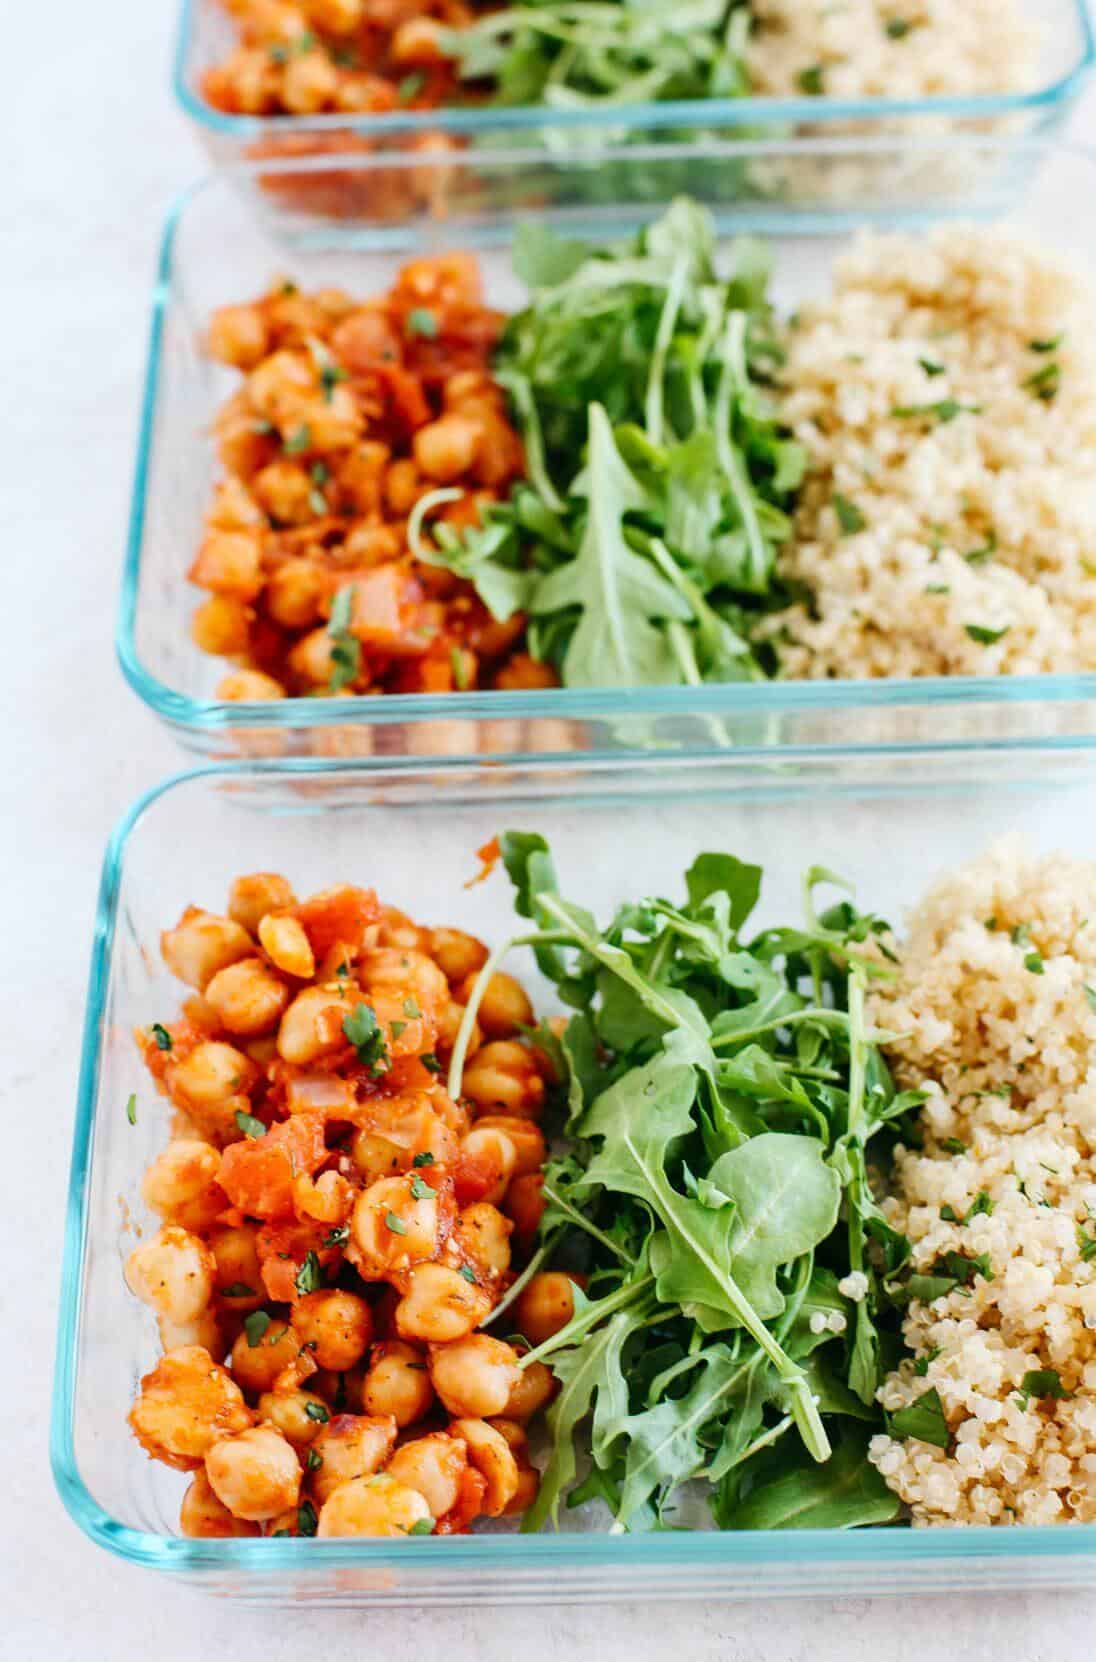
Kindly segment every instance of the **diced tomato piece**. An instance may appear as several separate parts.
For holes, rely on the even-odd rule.
[[[428,400],[420,377],[399,365],[376,366],[375,372],[384,384],[392,410],[400,422],[408,431],[413,432],[431,420],[434,413]]]
[[[186,1019],[156,1025],[162,1036],[165,1032],[171,1042],[166,1048],[162,1047],[162,1037],[158,1040],[151,1027],[134,1029],[134,1038],[147,1069],[159,1085],[163,1087],[166,1071],[170,1063],[184,1061],[197,1046],[207,1040],[208,1034]]]
[[[321,1243],[330,1233],[329,1226],[310,1221],[263,1227],[256,1235],[256,1244],[264,1286],[269,1298],[277,1302],[292,1303],[302,1295],[296,1287],[297,1276],[310,1251],[315,1253],[322,1267],[332,1262],[338,1254],[338,1249],[323,1248]]]
[[[303,926],[317,960],[323,959],[335,944],[341,942],[356,954],[362,947],[366,930],[380,919],[382,911],[374,891],[347,885],[342,885],[315,894],[295,908],[292,913]]]
[[[456,1505],[437,1522],[436,1533],[442,1535],[465,1533],[476,1518],[482,1515],[487,1487],[485,1478],[474,1468],[468,1465],[462,1473],[458,1483],[458,1499]]]
[[[297,1172],[314,1172],[328,1155],[324,1135],[326,1118],[323,1114],[301,1113],[271,1129],[264,1137],[231,1143],[222,1153],[218,1181],[232,1203],[248,1216],[270,1220],[293,1216],[293,1179]]]

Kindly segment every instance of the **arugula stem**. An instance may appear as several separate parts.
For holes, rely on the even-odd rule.
[[[645,406],[645,419],[648,437],[653,444],[661,445],[663,441],[664,393],[663,383],[667,358],[684,293],[688,269],[687,259],[679,256],[672,269],[657,330],[648,378]]]
[[[605,1317],[637,1301],[654,1283],[654,1275],[646,1274],[637,1281],[626,1281],[617,1292],[589,1305],[571,1318],[564,1328],[518,1359],[517,1366],[521,1370],[558,1350],[572,1345],[599,1324]]]
[[[682,1013],[636,971],[626,953],[621,948],[607,947],[600,937],[592,935],[575,924],[559,896],[548,890],[535,895],[534,904],[537,910],[557,919],[563,930],[569,933],[571,940],[608,969],[636,992],[647,1009],[672,1028],[686,1025]]]
[[[482,1328],[490,1325],[514,1302],[554,1248],[560,1236],[561,1231],[557,1231],[541,1244],[522,1271],[499,1301],[477,1326]]]
[[[538,931],[532,933],[517,935],[502,943],[491,952],[478,975],[465,1008],[452,1052],[447,1080],[447,1092],[454,1101],[459,1101],[464,1065],[475,1020],[489,980],[499,965],[514,947],[529,945],[564,944],[571,938],[556,931]]]
[[[542,1186],[542,1194],[549,1200],[575,1224],[596,1240],[625,1265],[630,1265],[631,1261],[626,1253],[569,1202],[559,1195],[545,1182]]]
[[[520,419],[525,448],[526,469],[529,480],[544,502],[555,514],[562,515],[566,510],[566,503],[554,486],[547,470],[542,429],[538,408],[527,377],[509,369],[500,368],[495,371],[495,378],[509,394]]]
[[[798,1012],[793,1012],[749,1028],[739,1029],[712,1038],[712,1048],[716,1050],[738,1044],[746,1040],[751,1040],[762,1034],[809,1021],[838,1028],[847,1027],[849,1019],[845,1012],[832,1010],[822,1006],[812,1006]]]
[[[728,316],[725,330],[720,374],[714,414],[715,439],[718,457],[729,484],[745,533],[751,560],[753,583],[761,591],[768,575],[769,557],[758,519],[751,485],[732,436],[734,395],[747,381],[745,369],[745,345],[746,313],[734,310]]]

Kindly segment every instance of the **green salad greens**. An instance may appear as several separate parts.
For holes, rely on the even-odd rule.
[[[531,303],[508,322],[494,370],[507,391],[525,443],[528,477],[505,502],[487,507],[482,525],[461,533],[429,516],[461,492],[442,489],[420,498],[409,524],[409,542],[418,555],[470,580],[496,619],[526,612],[529,651],[555,666],[565,686],[624,686],[752,679],[774,671],[771,656],[750,642],[751,624],[759,612],[788,601],[775,572],[776,549],[792,533],[788,513],[806,467],[805,451],[783,429],[767,386],[784,357],[768,299],[768,252],[755,241],[738,241],[726,276],[715,273],[715,231],[709,214],[683,199],[625,246],[606,250],[559,239],[543,227],[526,226],[516,239],[514,267],[531,292]]]
[[[852,1526],[892,1521],[900,1504],[866,1458],[867,1440],[884,1425],[875,1392],[897,1355],[902,1271],[911,1249],[880,1212],[868,1179],[872,1142],[882,1158],[896,1133],[911,1141],[921,1093],[896,1091],[864,1009],[871,978],[889,975],[887,925],[844,900],[819,911],[815,892],[841,880],[820,868],[806,873],[802,924],[744,933],[759,896],[762,871],[727,854],[701,854],[686,873],[684,901],[649,898],[623,906],[605,927],[560,894],[549,849],[536,833],[508,832],[499,841],[527,929],[490,958],[471,997],[454,1051],[448,1088],[458,1096],[466,1046],[484,986],[505,951],[526,944],[572,1014],[560,1040],[542,1032],[563,1083],[565,1149],[546,1168],[540,1245],[521,1281],[549,1262],[584,1273],[570,1322],[523,1359],[547,1362],[561,1386],[547,1417],[553,1444],[540,1491],[522,1526],[535,1531],[568,1507],[598,1496],[622,1529],[672,1528],[679,1486],[701,1479],[721,1528]]]
[[[463,80],[491,80],[493,104],[504,106],[542,105],[552,110],[582,111],[647,102],[741,97],[751,91],[743,57],[751,24],[750,7],[741,0],[682,0],[674,9],[652,0],[529,0],[486,13],[469,26],[443,31],[440,45],[456,62]]]

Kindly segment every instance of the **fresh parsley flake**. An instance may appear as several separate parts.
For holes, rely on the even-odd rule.
[[[935,1345],[918,1359],[914,1367],[914,1374],[919,1377],[926,1377],[930,1363],[941,1354],[942,1349],[941,1345]]]
[[[416,1154],[413,1160],[413,1166],[417,1168],[432,1166],[435,1162],[435,1158],[432,1152],[426,1151]]]
[[[810,96],[818,96],[824,93],[824,69],[822,65],[817,64],[806,67],[796,76],[797,84],[801,91]]]
[[[407,1028],[407,1022],[402,1020],[393,1020],[390,1024],[390,1032],[393,1039],[398,1039]]]
[[[1058,1400],[1068,1399],[1074,1394],[1064,1388],[1060,1376],[1055,1369],[1030,1370],[1023,1375],[1018,1394],[1020,1407],[1026,1411],[1032,1399],[1041,1400],[1051,1399]]]
[[[242,1110],[236,1110],[234,1117],[237,1128],[248,1138],[256,1140],[266,1135],[267,1127],[262,1120]]]
[[[454,685],[457,690],[463,691],[469,688],[469,676],[465,656],[459,647],[451,646],[449,655],[450,667]]]
[[[417,1200],[427,1200],[436,1198],[437,1191],[431,1188],[417,1173],[412,1179],[411,1188],[411,1194]]]
[[[912,31],[913,24],[910,20],[900,17],[895,17],[886,22],[885,31],[888,38],[892,40],[902,40]]]
[[[476,1277],[474,1272],[468,1265],[464,1265],[458,1271],[459,1275],[471,1284],[476,1285]]]
[[[436,1055],[431,1052],[420,1055],[419,1060],[422,1066],[429,1072],[436,1075],[441,1072],[441,1064]]]
[[[981,414],[981,405],[966,405],[954,399],[948,398],[937,402],[893,407],[890,413],[893,417],[903,419],[933,419],[943,424],[949,423],[963,413]]]
[[[322,1468],[323,1464],[323,1457],[313,1448],[309,1448],[305,1461],[306,1469],[313,1472]]]
[[[310,1501],[303,1501],[298,1508],[297,1521],[298,1533],[302,1536],[316,1536],[318,1522],[317,1515],[314,1507]]]
[[[126,1117],[128,1122],[131,1126],[135,1126],[137,1122],[137,1101],[135,1093],[131,1093],[126,1104]]]
[[[163,1025],[155,1022],[150,1029],[158,1049],[164,1052],[170,1052],[174,1046],[171,1036]]]
[[[1052,338],[1031,340],[1028,344],[1031,351],[1040,354],[1050,354],[1059,348],[1065,338],[1064,332]]]
[[[412,1019],[417,1019],[421,1018],[422,1013],[417,1003],[413,997],[407,997],[403,1002],[403,1010],[405,1015]]]
[[[329,1423],[331,1416],[327,1405],[321,1402],[308,1401],[305,1406],[306,1416],[313,1421],[324,1424]]]
[[[946,373],[946,366],[934,360],[926,358],[919,358],[918,361],[920,366],[926,375],[931,378],[937,377]]]
[[[890,1434],[897,1438],[913,1438],[945,1449],[949,1447],[951,1439],[941,1398],[936,1388],[931,1388],[907,1407],[887,1417],[887,1427]]]
[[[421,72],[415,71],[405,76],[398,84],[397,92],[400,103],[408,105],[419,93],[425,84],[425,75]]]
[[[326,361],[321,367],[321,387],[325,402],[329,403],[333,401],[335,387],[340,382],[348,379],[348,373],[345,369],[330,361]]]
[[[287,455],[293,455],[305,452],[310,448],[312,441],[311,430],[307,424],[301,423],[284,441],[283,449]]]
[[[1038,398],[1045,402],[1053,402],[1060,388],[1061,378],[1061,366],[1054,360],[1021,382],[1024,388],[1035,393]]]
[[[390,1211],[386,1214],[384,1222],[390,1232],[400,1235],[406,1235],[407,1231],[407,1226],[394,1212]]]
[[[434,1528],[434,1520],[431,1516],[418,1519],[412,1524],[407,1532],[411,1536],[421,1536],[432,1535]]]
[[[1038,951],[1033,951],[1025,955],[1023,962],[1026,969],[1033,974],[1042,975],[1044,972],[1044,961]]]
[[[222,1289],[222,1296],[229,1298],[248,1298],[256,1296],[254,1288],[240,1280],[230,1284]]]

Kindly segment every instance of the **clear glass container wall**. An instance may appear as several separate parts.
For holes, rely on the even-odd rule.
[[[362,295],[389,285],[402,256],[377,245],[377,231],[315,222],[291,235],[242,214],[233,173],[207,182],[184,199],[167,226],[154,298],[149,361],[119,623],[119,659],[132,686],[191,750],[220,756],[305,754],[364,757],[582,752],[589,757],[666,745],[704,754],[740,744],[786,747],[954,740],[1022,744],[1049,735],[1082,736],[1096,727],[1096,677],[1089,675],[730,685],[608,691],[481,692],[358,699],[311,698],[243,705],[218,703],[213,693],[224,667],[192,645],[188,624],[199,594],[186,580],[217,471],[209,430],[214,412],[237,381],[202,353],[204,329],[215,306],[259,294],[277,272],[290,272],[303,285],[341,284]],[[709,162],[780,186],[770,198],[750,192],[720,208],[720,227],[727,237],[744,232],[769,238],[776,258],[775,299],[784,311],[826,289],[833,261],[860,227],[919,229],[949,214],[999,219],[1096,271],[1096,219],[1075,207],[1096,197],[1096,157],[1061,145],[1022,147],[984,140],[901,144],[838,141],[715,147]],[[561,215],[578,235],[615,236],[655,213],[622,188],[592,210],[586,188],[598,167],[549,162]],[[522,301],[494,219],[458,217],[422,227],[416,249],[482,246],[489,299],[507,309]],[[674,161],[658,147],[647,158],[649,195],[656,204],[672,195]],[[500,177],[523,178],[521,152],[497,151],[490,162]],[[370,158],[345,158],[351,176],[369,169]]]
[[[513,911],[505,877],[468,889],[478,846],[503,827],[535,828],[550,839],[566,894],[605,917],[625,896],[679,892],[683,869],[700,849],[726,849],[764,864],[761,923],[798,917],[800,872],[809,864],[824,864],[854,882],[860,902],[897,920],[940,869],[973,856],[1002,833],[1020,831],[1038,848],[1090,856],[1096,792],[1091,753],[1051,747],[1025,755],[986,750],[947,755],[915,749],[872,757],[849,751],[811,760],[798,776],[771,756],[739,754],[708,763],[666,756],[577,768],[546,760],[515,769],[457,763],[406,774],[313,762],[204,771],[157,788],[124,820],[108,852],[95,939],[71,1183],[53,1420],[53,1465],[61,1493],[74,1519],[98,1542],[129,1560],[188,1576],[214,1592],[252,1599],[354,1603],[685,1597],[821,1592],[1068,1585],[1096,1582],[1096,1527],[725,1534],[703,1531],[613,1537],[590,1512],[563,1513],[560,1535],[495,1534],[417,1541],[183,1540],[174,1535],[184,1477],[148,1460],[130,1436],[124,1418],[138,1379],[158,1355],[154,1320],[123,1287],[122,1262],[147,1214],[139,1195],[140,1173],[167,1138],[167,1109],[140,1066],[131,1031],[175,1008],[180,993],[159,958],[159,933],[189,903],[221,905],[230,878],[241,870],[282,869],[302,891],[344,879],[366,883],[420,920],[465,927],[496,943],[513,931]],[[523,954],[513,965],[546,1013],[553,1004]],[[136,1125],[129,1125],[125,1104],[136,1092]]]
[[[1024,8],[1040,30],[1040,54],[1030,87],[1022,93],[905,99],[742,98],[608,107],[602,110],[529,108],[402,112],[379,116],[233,117],[213,108],[201,94],[202,75],[231,51],[237,32],[221,0],[182,0],[174,75],[176,96],[217,165],[313,147],[329,147],[339,134],[369,139],[391,164],[422,161],[411,148],[421,134],[444,132],[473,154],[460,176],[465,183],[476,177],[474,155],[510,141],[544,157],[577,158],[607,143],[620,146],[614,165],[623,189],[642,200],[647,193],[647,167],[635,138],[695,148],[745,131],[752,137],[782,138],[856,123],[884,131],[898,122],[909,133],[997,130],[1018,140],[1057,129],[1093,63],[1093,31],[1085,0],[1024,0]],[[372,190],[374,217],[411,218],[431,213],[431,190],[401,190],[389,184]],[[535,201],[532,185],[515,195],[512,181],[488,168],[481,178],[481,194],[491,211],[506,215]],[[312,192],[311,212],[345,214],[347,194],[336,187]]]

